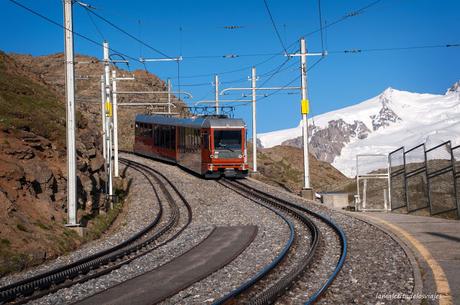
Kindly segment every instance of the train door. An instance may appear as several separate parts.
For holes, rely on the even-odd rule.
[[[211,145],[209,129],[202,129],[201,132],[201,156],[202,164],[201,169],[202,167],[202,173],[205,173],[208,169],[208,165],[211,161],[210,155],[211,155]]]

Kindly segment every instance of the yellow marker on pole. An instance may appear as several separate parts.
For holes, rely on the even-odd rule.
[[[108,117],[112,117],[112,105],[108,99],[105,104],[106,116]]]
[[[301,113],[304,114],[308,114],[309,112],[309,101],[308,99],[305,99],[301,100]]]

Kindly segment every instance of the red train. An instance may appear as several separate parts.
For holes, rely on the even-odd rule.
[[[178,118],[155,115],[137,115],[135,125],[135,135],[134,152],[137,154],[173,162],[207,178],[218,178],[222,176],[237,178],[243,178],[247,176],[248,170],[246,148],[246,128],[243,120],[219,116],[207,116],[191,118]]]

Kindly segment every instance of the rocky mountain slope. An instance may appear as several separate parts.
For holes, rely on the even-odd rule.
[[[76,78],[76,104],[80,112],[86,114],[89,120],[96,124],[97,130],[101,130],[101,75],[104,71],[103,64],[97,58],[83,55],[77,55],[76,58],[75,74]],[[60,94],[64,94],[64,58],[62,53],[44,56],[35,56],[16,54],[10,54],[18,63],[24,69],[39,76],[42,81],[50,85]],[[134,118],[137,113],[150,113],[156,111],[165,111],[165,106],[131,106],[127,107],[121,107],[118,113],[119,127],[119,149],[132,150],[134,138]],[[123,69],[114,67],[117,72],[117,77],[129,77],[134,76],[136,80],[119,81],[117,84],[117,91],[166,91],[167,89],[165,82],[154,75],[142,70],[130,71]],[[118,103],[137,102],[152,102],[150,103],[166,102],[167,94],[151,94],[147,95],[131,94],[120,94],[118,97]],[[185,104],[173,95],[172,100],[176,107],[172,107],[172,112],[180,112]]]
[[[24,268],[74,248],[82,241],[74,232],[66,229],[63,225],[66,220],[66,190],[67,186],[65,152],[65,115],[64,97],[42,80],[40,76],[26,69],[10,56],[0,52],[0,239],[0,274]],[[78,126],[76,143],[79,192],[78,191],[79,216],[91,215],[102,203],[100,190],[103,184],[103,160],[100,150],[100,137],[95,126],[85,113],[79,112],[77,116]]]
[[[310,150],[317,159],[329,162],[348,176],[356,175],[356,154],[385,154],[402,146],[409,148],[422,143],[426,143],[428,148],[437,144],[450,140],[455,144],[460,144],[460,82],[456,82],[444,95],[423,94],[407,92],[389,88],[376,97],[355,105],[313,117],[309,121]],[[259,138],[263,147],[272,147],[276,145],[289,145],[297,147],[301,147],[301,125],[295,128],[260,134]]]
[[[287,146],[276,146],[271,148],[264,148],[258,149],[258,169],[259,175],[253,177],[274,186],[279,186],[293,193],[299,193],[303,186],[303,151],[297,147]],[[345,177],[342,173],[326,162],[317,160],[313,155],[310,155],[310,173],[312,186],[316,192],[343,190],[346,185],[348,185],[351,179]],[[250,153],[248,157],[249,164],[252,166],[252,154]],[[251,144],[248,144],[248,152],[252,151]]]

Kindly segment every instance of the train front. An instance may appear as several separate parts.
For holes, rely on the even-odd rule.
[[[222,176],[230,178],[243,178],[247,176],[248,172],[246,149],[246,129],[243,121],[239,119],[234,119],[224,118],[226,119],[213,120],[209,130],[210,139],[209,148],[209,162],[207,165],[207,177],[220,177]]]

